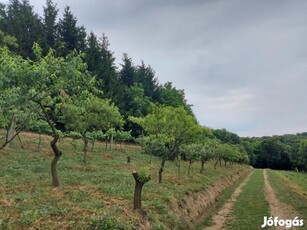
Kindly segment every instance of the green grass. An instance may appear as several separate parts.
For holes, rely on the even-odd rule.
[[[162,185],[158,183],[158,172],[161,162],[160,158],[152,157],[152,163],[149,164],[150,159],[148,155],[140,153],[140,148],[136,146],[126,146],[126,153],[116,150],[112,152],[106,151],[104,143],[97,143],[91,152],[87,165],[83,165],[82,143],[77,141],[78,147],[76,153],[70,141],[66,139],[59,144],[63,154],[58,164],[58,172],[61,184],[60,188],[52,188],[51,181],[50,163],[53,157],[52,151],[49,145],[50,137],[43,135],[42,152],[37,151],[38,136],[31,134],[22,134],[25,149],[21,149],[17,141],[8,148],[0,152],[0,229],[57,229],[62,228],[85,229],[91,222],[100,225],[107,225],[107,219],[111,216],[110,223],[117,225],[116,221],[126,226],[136,227],[138,222],[138,213],[133,211],[132,205],[134,186],[134,180],[132,176],[132,170],[145,166],[150,166],[152,178],[143,188],[143,206],[153,227],[157,229],[162,229],[166,226],[170,227],[174,222],[179,228],[187,225],[186,220],[182,219],[175,213],[169,213],[174,203],[181,202],[185,205],[183,198],[188,194],[203,190],[216,181],[240,170],[245,170],[246,166],[235,166],[213,169],[213,162],[209,162],[206,166],[206,171],[204,175],[198,173],[201,164],[192,164],[191,176],[187,176],[188,165],[184,161],[181,165],[180,179],[177,174],[177,167],[171,162],[166,163]],[[131,158],[131,164],[126,163],[127,153]]]
[[[245,177],[243,176],[238,180],[222,192],[222,194],[217,198],[215,203],[210,209],[208,212],[208,214],[204,220],[196,226],[195,230],[200,230],[207,226],[211,226],[213,224],[213,220],[212,218],[214,214],[220,210],[223,206],[231,197],[235,189],[244,181]]]
[[[302,190],[304,190],[307,194],[307,175],[306,173],[302,173],[293,171],[278,170],[274,171],[276,170],[273,171],[277,173],[281,176],[283,176],[283,180],[284,179],[287,181],[295,184],[302,188]]]
[[[249,229],[250,230],[257,229],[261,229],[261,225],[263,224],[263,220],[264,216],[269,216],[269,205],[265,199],[263,189],[264,185],[264,181],[263,174],[262,170],[256,169],[254,173],[251,175],[250,179],[247,183],[242,189],[242,191],[237,198],[237,202],[234,205],[232,210],[231,215],[232,216],[230,220],[226,225],[225,229],[230,229],[230,230],[234,229],[238,230],[242,229],[243,230]]]
[[[275,191],[278,198],[281,202],[291,205],[300,215],[299,217],[302,219],[307,220],[307,188],[306,190],[307,183],[306,181],[307,175],[299,173],[288,171],[279,171],[269,170],[268,173],[269,180],[272,187]],[[295,186],[297,183],[300,187]]]

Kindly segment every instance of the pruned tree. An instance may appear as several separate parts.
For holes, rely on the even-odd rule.
[[[59,186],[60,184],[57,171],[57,163],[61,157],[62,153],[57,144],[59,140],[59,130],[63,125],[60,120],[61,114],[61,107],[66,103],[67,98],[74,97],[88,91],[93,88],[95,78],[86,71],[86,66],[83,61],[81,56],[75,52],[70,54],[64,58],[59,58],[55,57],[51,49],[46,56],[42,56],[42,49],[35,43],[33,52],[36,56],[36,61],[26,60],[19,56],[13,54],[6,48],[0,48],[0,72],[1,88],[5,90],[12,89],[18,89],[17,96],[23,103],[19,101],[15,105],[18,109],[25,104],[41,119],[47,122],[52,132],[53,141],[49,142],[54,153],[54,157],[51,163],[52,185]]]
[[[130,120],[136,123],[142,127],[151,139],[155,139],[162,143],[166,149],[165,154],[161,156],[162,160],[161,166],[159,170],[159,182],[162,183],[162,175],[166,160],[175,160],[179,153],[179,149],[182,144],[189,143],[193,142],[193,140],[201,131],[200,127],[197,123],[193,116],[189,115],[187,111],[183,107],[175,108],[167,106],[153,106],[153,112],[146,116],[141,118],[139,117],[130,117]]]
[[[140,172],[134,171],[132,173],[135,181],[134,200],[134,209],[140,211],[142,211],[142,190],[144,185],[151,179],[150,172],[149,168],[145,167],[142,168],[138,171]]]
[[[125,151],[122,147],[122,143],[126,142],[131,141],[134,139],[131,134],[131,130],[127,131],[119,130],[117,130],[114,135],[114,139],[118,142],[120,146],[120,150],[123,152]]]
[[[203,174],[205,169],[204,166],[206,162],[213,158],[214,154],[212,150],[209,145],[205,143],[206,144],[201,145],[201,147],[199,153],[199,157],[201,164],[200,173]]]
[[[95,135],[90,135],[95,133],[96,131],[107,130],[111,128],[117,127],[121,127],[123,124],[123,119],[117,107],[109,100],[101,99],[94,95],[85,91],[83,94],[74,96],[74,97],[67,98],[65,102],[61,108],[63,116],[62,117],[66,128],[80,133],[82,137],[84,144],[83,150],[84,156],[83,160],[86,164],[88,155],[88,144],[91,139],[95,138]]]
[[[181,153],[184,155],[184,159],[186,159],[189,163],[188,171],[188,175],[189,177],[190,173],[192,163],[198,160],[200,156],[200,152],[202,147],[200,144],[198,144],[193,143],[188,145],[183,145],[181,149]]]
[[[66,131],[65,133],[65,137],[71,138],[71,145],[73,146],[74,150],[75,154],[77,150],[77,148],[76,140],[83,138],[82,137],[82,136],[79,132],[73,131]]]
[[[167,150],[163,142],[159,141],[159,139],[155,138],[153,137],[155,136],[142,136],[138,138],[137,137],[136,142],[139,143],[144,153],[150,155],[150,162],[151,164],[152,156],[157,156],[162,157],[166,155],[167,154]]]

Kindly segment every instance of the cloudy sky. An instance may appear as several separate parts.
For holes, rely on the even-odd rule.
[[[84,25],[89,31],[93,31],[99,36],[105,33],[109,38],[113,50],[117,59],[117,63],[121,62],[122,53],[127,52],[133,59],[135,64],[140,64],[141,60],[153,67],[161,83],[172,81],[177,88],[185,90],[188,103],[193,104],[193,109],[200,124],[215,128],[225,128],[242,136],[257,136],[303,132],[307,130],[307,1],[300,0],[162,0],[53,0],[62,12],[65,5],[69,5],[77,18],[79,25]],[[29,0],[40,14],[45,1],[37,0]]]

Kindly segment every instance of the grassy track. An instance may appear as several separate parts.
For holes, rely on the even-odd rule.
[[[269,180],[272,187],[275,190],[279,200],[284,203],[291,205],[300,215],[300,218],[305,220],[305,224],[307,220],[307,179],[307,175],[294,172],[286,171],[277,171],[269,170]],[[306,229],[305,227],[300,229]]]
[[[67,228],[84,229],[91,223],[101,222],[102,225],[111,219],[115,224],[120,223],[131,228],[137,224],[137,213],[132,211],[132,205],[134,185],[134,180],[131,174],[132,170],[145,166],[151,167],[152,179],[144,186],[143,195],[143,205],[147,213],[147,217],[154,229],[162,229],[166,226],[185,226],[185,220],[178,218],[175,213],[171,212],[173,204],[181,202],[183,206],[187,206],[183,198],[188,194],[203,190],[219,179],[246,168],[245,166],[218,167],[213,171],[213,162],[209,162],[204,176],[198,173],[200,165],[195,163],[192,168],[191,176],[187,176],[187,164],[181,162],[181,173],[178,179],[177,168],[173,162],[167,162],[164,173],[163,183],[159,185],[157,172],[161,163],[161,159],[153,157],[150,165],[150,156],[140,153],[139,147],[126,147],[126,153],[116,150],[112,152],[106,151],[103,144],[96,144],[94,150],[90,152],[90,157],[86,166],[82,161],[81,142],[78,143],[78,148],[75,153],[69,140],[62,141],[60,145],[63,155],[58,164],[58,170],[61,184],[60,188],[52,188],[51,183],[50,163],[53,156],[49,145],[50,137],[44,136],[41,152],[37,151],[38,135],[23,134],[22,138],[25,148],[21,149],[18,142],[13,143],[11,147],[0,152],[0,229],[63,229]],[[131,156],[132,163],[127,165],[126,161],[127,155]],[[101,221],[101,217],[106,218]]]
[[[274,170],[274,174],[275,173],[280,176],[282,176],[282,178],[288,182],[292,182],[290,183],[295,184],[300,187],[306,194],[307,197],[307,175],[306,173],[302,173],[291,171]]]
[[[220,209],[221,209],[224,204],[230,199],[235,189],[242,183],[245,178],[246,177],[241,177],[240,179],[236,181],[233,185],[229,186],[216,200],[216,202],[210,209],[207,216],[201,223],[196,226],[195,230],[199,230],[204,228],[205,227],[210,226],[213,224],[213,220],[212,218],[215,213]]]
[[[247,230],[262,229],[260,227],[263,223],[263,216],[269,216],[269,205],[265,199],[263,191],[264,181],[263,177],[262,170],[257,169],[251,176],[247,184],[242,188],[242,192],[237,198],[237,202],[234,204],[230,220],[225,227],[225,229],[234,230],[232,229],[240,230],[240,229],[244,230],[249,229]]]

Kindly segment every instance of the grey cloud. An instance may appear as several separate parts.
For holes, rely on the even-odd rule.
[[[189,104],[194,104],[193,108],[200,123],[213,128],[225,128],[242,135],[257,136],[307,131],[307,124],[304,117],[307,112],[306,94],[307,78],[307,48],[306,44],[307,36],[307,2],[303,0],[288,1],[284,0],[257,1],[247,0],[192,1],[176,0],[167,1],[161,0],[154,1],[126,0],[109,1],[93,0],[82,1],[64,0],[54,0],[62,10],[65,5],[70,5],[78,19],[89,31],[93,30],[98,36],[106,32],[119,63],[123,51],[132,56],[136,64],[143,60],[154,68],[161,82],[172,81],[177,88],[184,88]],[[43,1],[29,0],[38,9],[42,9]]]

